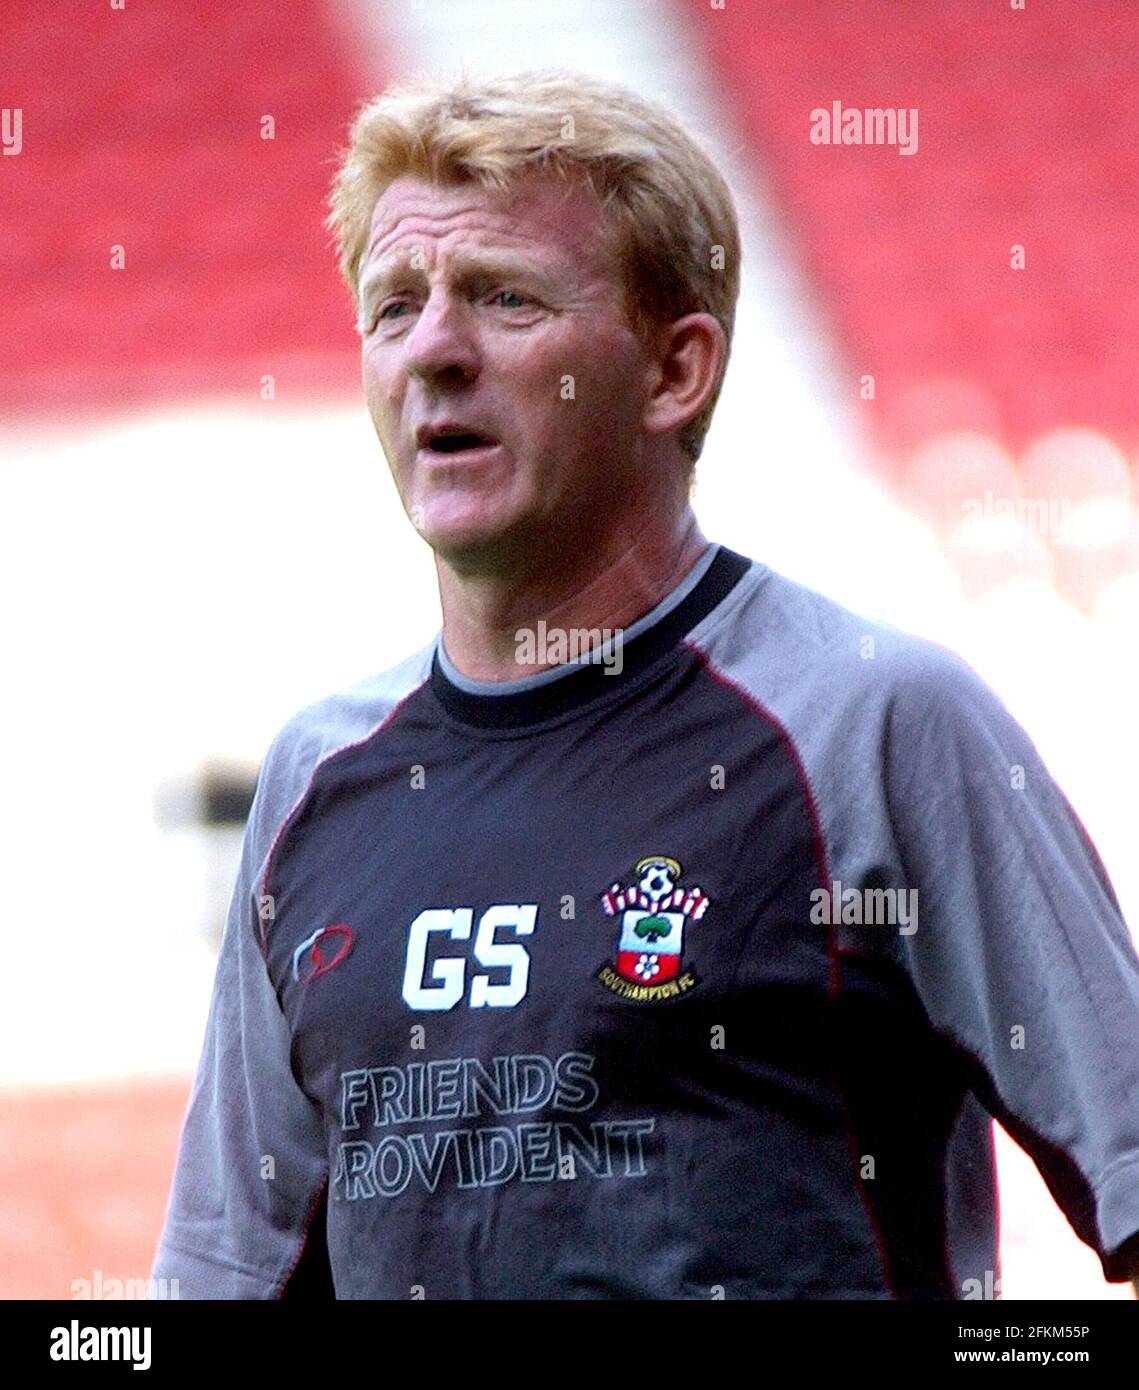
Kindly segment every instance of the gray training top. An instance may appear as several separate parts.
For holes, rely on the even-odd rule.
[[[1078,1235],[1099,1253],[1108,1279],[1125,1278],[1118,1247],[1139,1230],[1139,961],[1098,855],[1022,729],[965,663],[938,646],[864,619],[728,549],[712,545],[684,583],[597,660],[490,687],[459,676],[437,640],[390,671],[302,710],[274,738],[259,777],[154,1276],[179,1279],[182,1297],[499,1298],[959,1298],[992,1294],[998,1264],[991,1115],[1030,1153]]]

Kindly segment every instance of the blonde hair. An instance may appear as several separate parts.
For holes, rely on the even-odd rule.
[[[681,434],[681,443],[692,464],[698,459],[721,390],[731,346],[740,275],[739,227],[730,189],[711,159],[670,113],[620,85],[557,68],[487,79],[418,77],[392,86],[358,112],[332,188],[327,225],[337,240],[341,272],[358,303],[358,278],[376,203],[389,184],[409,174],[442,184],[472,182],[505,195],[516,178],[534,170],[583,179],[608,215],[624,286],[628,321],[647,346],[658,329],[691,312],[713,314],[724,331],[727,353],[710,398]]]

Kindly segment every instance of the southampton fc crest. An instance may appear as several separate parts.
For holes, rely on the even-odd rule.
[[[693,969],[683,967],[683,935],[686,921],[699,922],[710,902],[698,887],[680,887],[681,866],[675,859],[660,855],[643,858],[635,865],[634,881],[624,888],[616,882],[600,897],[603,910],[620,921],[615,962],[602,966],[596,978],[623,998],[643,1002],[667,999],[685,993],[699,983]]]

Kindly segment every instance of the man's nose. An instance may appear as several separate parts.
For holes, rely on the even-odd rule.
[[[455,296],[442,291],[433,291],[427,298],[416,320],[404,338],[404,358],[408,372],[423,378],[436,378],[447,374],[469,378],[477,373],[479,362],[477,343],[470,308]]]

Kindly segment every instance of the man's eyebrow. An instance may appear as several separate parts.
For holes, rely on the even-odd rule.
[[[552,286],[555,280],[548,270],[538,265],[505,256],[486,255],[466,257],[452,263],[452,274],[459,281],[470,281],[485,277],[522,280]],[[360,279],[360,305],[371,302],[374,297],[381,296],[396,282],[425,279],[423,269],[409,267],[406,257],[401,260],[388,260],[369,267]]]

